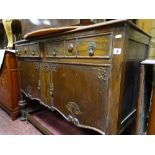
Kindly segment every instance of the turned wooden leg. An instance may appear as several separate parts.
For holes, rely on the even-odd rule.
[[[26,105],[26,103],[27,105],[26,100],[23,99],[23,95],[21,95],[21,100],[19,102],[19,106],[21,110],[21,115],[20,119],[21,121],[25,121],[26,119],[25,111]]]

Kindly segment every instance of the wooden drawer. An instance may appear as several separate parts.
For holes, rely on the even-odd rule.
[[[27,55],[29,56],[36,57],[40,57],[41,55],[40,48],[39,47],[39,43],[35,43],[33,44],[29,44],[28,52]]]
[[[40,53],[39,43],[32,43],[32,44],[17,46],[16,49],[16,56],[19,57],[41,57],[41,51]]]
[[[65,56],[68,57],[76,57],[77,56],[76,53],[77,55],[76,48],[76,40],[69,40],[65,41]]]
[[[16,49],[16,56],[18,57],[22,57],[27,56],[28,50],[28,45],[20,45],[22,46],[17,46]]]
[[[64,57],[64,41],[56,41],[52,42],[47,42],[46,45],[46,57]]]
[[[112,41],[112,34],[110,33],[106,34],[91,36],[85,36],[77,39],[77,56],[80,57],[102,57],[109,56],[111,55]]]

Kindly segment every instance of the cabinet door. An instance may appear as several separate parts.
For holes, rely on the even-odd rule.
[[[19,65],[20,72],[21,88],[26,94],[28,97],[33,98],[40,98],[40,84],[39,67],[40,69],[39,64],[39,62],[29,61],[18,61]]]
[[[54,89],[52,81],[52,75],[51,64],[49,63],[41,63],[41,75],[40,73],[41,77],[41,98],[42,104],[44,104],[46,106],[50,107],[52,106],[53,96],[53,89]]]
[[[62,64],[57,64],[56,67],[56,72],[53,73],[54,89],[54,107],[56,107],[66,118],[67,119],[72,122],[76,125],[79,126],[95,128],[96,129],[104,132],[105,127],[106,123],[106,106],[108,95],[108,79],[109,69],[110,68],[106,67],[86,66]]]

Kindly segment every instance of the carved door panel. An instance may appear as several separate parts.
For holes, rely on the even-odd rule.
[[[46,106],[50,107],[52,106],[53,98],[53,88],[52,77],[51,64],[49,63],[41,63],[41,69],[40,67],[41,71],[41,98],[42,104],[44,104]]]
[[[40,83],[39,68],[40,68],[39,66],[39,62],[29,61],[17,61],[19,62],[20,74],[21,84],[21,88],[28,97],[33,98],[40,98]]]
[[[96,130],[101,130],[99,131],[104,132],[104,130],[106,123],[106,106],[108,95],[108,81],[109,69],[108,67],[104,67],[72,65],[67,65],[57,64],[55,73],[53,73],[54,89],[54,107],[56,107],[66,118],[67,119],[72,122],[76,125],[78,126],[92,128]]]

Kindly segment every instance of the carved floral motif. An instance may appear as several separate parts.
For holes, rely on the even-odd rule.
[[[67,110],[72,114],[79,115],[81,112],[78,106],[75,102],[68,102],[66,105]]]
[[[44,71],[49,71],[50,68],[48,63],[44,63],[42,64],[41,65],[41,70]]]
[[[55,65],[51,65],[51,70],[52,72],[56,72],[56,66]]]
[[[108,74],[107,68],[102,68],[104,67],[100,68],[93,68],[98,72],[96,74],[98,79],[103,80],[105,83],[108,79],[109,73]]]

